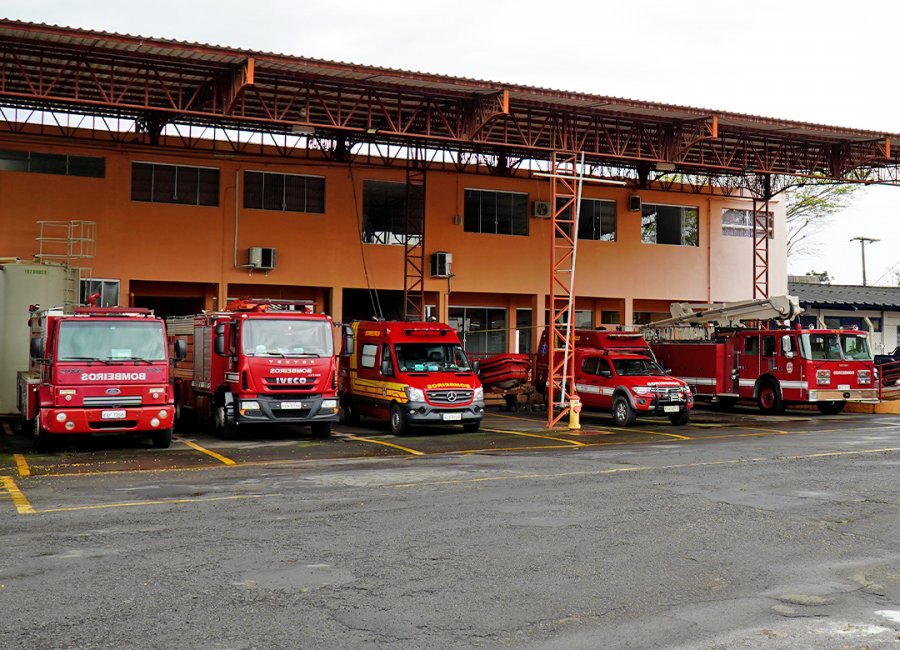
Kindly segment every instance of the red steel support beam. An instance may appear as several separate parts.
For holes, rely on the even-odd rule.
[[[425,309],[425,295],[424,288],[425,266],[424,246],[425,230],[425,200],[426,178],[425,150],[419,147],[413,147],[406,167],[406,191],[404,247],[404,295],[405,317],[407,321],[424,321]]]

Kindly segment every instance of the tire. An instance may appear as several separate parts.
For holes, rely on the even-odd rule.
[[[405,416],[399,404],[394,403],[391,407],[390,412],[390,425],[391,433],[397,436],[405,435],[410,430]]]
[[[319,439],[325,439],[331,436],[332,428],[332,422],[317,422],[310,425],[312,437]]]
[[[635,411],[630,404],[627,398],[621,395],[618,395],[613,399],[612,412],[613,419],[616,426],[623,427],[631,426],[636,421],[636,415]]]
[[[760,411],[766,414],[781,414],[785,411],[785,406],[779,389],[775,381],[764,381],[760,386],[757,397],[758,404]]]
[[[823,414],[828,415],[836,415],[843,411],[846,404],[846,401],[828,401],[824,402],[816,402],[817,409]]]
[[[474,422],[466,423],[462,424],[464,433],[476,433],[480,430],[481,420]]]
[[[690,419],[690,411],[686,409],[677,413],[672,413],[668,415],[669,420],[672,425],[678,426],[682,426],[688,423]]]
[[[173,430],[169,428],[153,432],[151,438],[153,447],[159,449],[165,449],[171,446]]]
[[[218,405],[213,412],[213,427],[217,436],[223,440],[232,440],[236,438],[237,434],[236,427],[228,422],[224,405]]]
[[[342,401],[341,417],[341,421],[345,424],[352,426],[358,426],[360,422],[360,416],[358,411],[353,404],[352,398],[347,397]]]
[[[38,453],[51,453],[54,449],[54,441],[52,438],[52,434],[50,434],[41,427],[40,420],[40,413],[33,420],[32,434],[33,432],[33,445]]]

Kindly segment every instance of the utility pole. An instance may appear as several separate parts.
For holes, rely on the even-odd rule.
[[[867,286],[865,257],[865,243],[874,243],[880,241],[879,239],[859,236],[850,239],[850,241],[859,241],[861,246],[862,266],[862,285]]]

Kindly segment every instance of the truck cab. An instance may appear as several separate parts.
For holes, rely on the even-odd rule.
[[[341,404],[344,420],[352,425],[358,423],[361,416],[389,422],[393,434],[400,435],[407,433],[411,425],[428,424],[440,425],[453,424],[461,425],[466,432],[477,432],[484,414],[483,390],[475,369],[466,356],[456,331],[445,324],[432,322],[369,322],[352,322],[345,336],[344,355],[349,361],[341,364],[340,379]]]
[[[639,416],[658,415],[666,416],[672,424],[681,425],[688,423],[693,402],[691,390],[685,382],[670,376],[660,367],[647,343],[639,333],[596,330],[575,331],[575,390],[584,408],[611,412],[616,426],[630,426]],[[549,338],[545,330],[539,345],[536,375],[536,389],[546,391],[549,355]]]

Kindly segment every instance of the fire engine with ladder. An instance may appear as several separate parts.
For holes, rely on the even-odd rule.
[[[642,329],[660,363],[691,386],[697,398],[705,399],[722,408],[730,408],[740,399],[755,400],[762,412],[772,414],[782,413],[788,404],[814,404],[823,414],[837,414],[850,402],[878,402],[874,365],[866,331],[778,327],[771,324],[791,321],[802,313],[797,297],[779,296],[770,298],[719,304],[698,304],[672,303],[671,318],[651,323]]]

